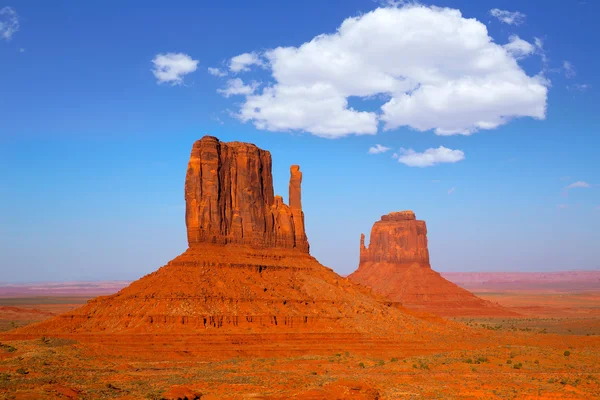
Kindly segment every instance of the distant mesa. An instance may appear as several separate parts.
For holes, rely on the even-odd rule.
[[[405,307],[434,313],[442,316],[495,315],[517,315],[515,313],[505,309],[496,304],[479,298],[468,291],[443,278],[440,274],[432,270],[430,265],[427,236],[426,221],[417,220],[413,211],[400,211],[385,215],[372,226],[369,247],[365,246],[365,235],[361,234],[360,247],[360,261],[358,269],[348,277],[353,281],[371,288],[377,293],[387,296],[394,301],[401,302]]]
[[[350,281],[318,263],[309,253],[309,246],[305,231],[301,200],[302,173],[296,164],[290,168],[289,205],[284,204],[282,197],[274,195],[270,153],[252,144],[236,142],[224,143],[212,136],[206,136],[193,144],[185,182],[186,220],[189,249],[161,268],[132,283],[114,295],[95,298],[82,307],[43,322],[18,329],[15,333],[25,334],[72,333],[187,333],[223,332],[256,333],[284,330],[288,332],[348,333],[359,342],[364,335],[386,337],[395,332],[419,332],[424,335],[439,329],[439,325],[416,318],[398,304]]]

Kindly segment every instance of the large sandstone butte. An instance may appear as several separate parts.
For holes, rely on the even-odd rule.
[[[361,234],[360,249],[360,263],[358,269],[348,277],[352,280],[371,288],[376,292],[389,297],[391,300],[400,302],[406,307],[445,316],[484,316],[517,315],[493,303],[479,298],[468,291],[443,278],[440,274],[431,269],[428,248],[426,222],[417,219],[412,211],[401,211],[382,216],[380,221],[375,222],[372,228],[369,247],[364,245],[365,235]]]
[[[308,254],[309,247],[304,228],[304,217],[301,206],[300,195],[302,175],[297,165],[292,166],[289,190],[289,198],[290,206],[284,204],[282,197],[274,195],[271,171],[271,156],[269,152],[261,149],[254,145],[240,142],[222,143],[217,138],[206,136],[194,143],[187,171],[185,188],[187,237],[189,245],[200,243],[227,244],[227,243],[244,244],[261,248],[296,248]]]
[[[25,327],[16,332],[23,334],[74,333],[186,333],[227,332],[250,333],[276,331],[351,333],[353,342],[360,343],[362,335],[390,336],[400,332],[422,335],[440,328],[439,324],[423,321],[393,302],[353,283],[318,263],[309,253],[301,204],[301,174],[298,166],[291,166],[288,207],[279,196],[274,196],[270,153],[248,143],[224,143],[213,137],[206,136],[193,145],[185,183],[186,219],[189,247],[185,252],[158,270],[134,282],[114,295],[95,298],[83,307],[43,322]]]

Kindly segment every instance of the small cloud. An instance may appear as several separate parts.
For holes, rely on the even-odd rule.
[[[591,186],[590,184],[584,181],[577,181],[565,187],[566,190],[577,188],[590,188]]]
[[[416,152],[412,149],[408,149],[400,148],[400,156],[397,156],[399,162],[412,167],[428,167],[443,163],[455,163],[465,159],[464,153],[460,150],[453,150],[441,146],[438,148],[430,148],[421,153]]]
[[[583,92],[587,91],[591,86],[590,84],[574,84],[572,85],[567,85],[567,89],[569,90],[573,90]]]
[[[259,83],[254,81],[247,85],[239,78],[238,78],[228,80],[225,89],[218,89],[217,92],[221,94],[225,97],[229,97],[233,95],[249,95],[253,93],[259,85]]]
[[[502,10],[495,8],[489,11],[490,14],[495,17],[501,22],[510,25],[520,25],[525,22],[526,14],[516,11],[512,12],[510,11]]]
[[[373,147],[370,147],[368,151],[368,154],[381,154],[386,152],[390,150],[390,148],[388,147],[383,146],[379,144],[377,144]]]
[[[251,53],[243,53],[230,59],[229,70],[235,73],[242,72],[250,70],[249,66],[253,65],[257,65],[261,66],[265,64],[263,62],[255,51]]]
[[[20,48],[19,51],[20,53],[24,53],[26,50],[24,48]]]
[[[11,40],[13,35],[19,30],[19,16],[13,8],[9,7],[4,7],[0,9],[0,38],[1,38],[7,41]]]
[[[503,46],[512,56],[518,59],[523,58],[535,52],[536,47],[530,43],[522,39],[516,35],[511,35],[509,38],[509,42]]]
[[[563,68],[566,78],[568,78],[570,79],[576,76],[576,74],[577,74],[574,66],[571,62],[567,61],[563,61]]]
[[[165,54],[157,54],[153,60],[154,68],[152,71],[159,84],[167,82],[173,85],[182,85],[184,76],[197,70],[198,60],[193,60],[189,55],[182,53],[167,53]]]
[[[219,68],[215,68],[209,67],[208,70],[209,74],[219,77],[223,77],[227,76],[227,72],[225,71],[220,70]]]
[[[448,195],[452,195],[455,191],[455,189],[453,186],[452,188],[448,190]]]
[[[567,209],[569,207],[568,204],[559,204],[558,207],[560,209]]]
[[[548,62],[549,61],[544,48],[544,44],[543,39],[539,38],[540,37],[536,37],[534,38],[534,42],[536,49],[536,54],[539,54],[543,63],[544,71],[547,70]]]

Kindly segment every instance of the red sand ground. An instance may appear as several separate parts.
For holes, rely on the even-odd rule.
[[[454,323],[445,326],[440,318],[412,312],[407,314],[434,327],[425,333],[418,329],[401,332],[387,338],[351,333],[275,331],[251,334],[224,333],[221,329],[211,329],[208,335],[186,334],[183,329],[163,334],[58,334],[41,338],[41,333],[24,335],[0,335],[0,342],[6,345],[0,349],[0,398],[100,398],[157,399],[170,394],[203,394],[203,398],[301,399],[494,398],[561,399],[583,399],[600,398],[600,318],[591,311],[597,307],[600,296],[590,293],[550,294],[536,291],[500,293],[490,291],[477,294],[522,311],[526,306],[541,313],[541,317],[526,316],[521,318],[462,319],[459,323],[464,328],[457,330]],[[577,318],[583,308],[587,317]],[[12,346],[17,350],[10,352],[6,346]],[[564,314],[566,308],[573,314]]]

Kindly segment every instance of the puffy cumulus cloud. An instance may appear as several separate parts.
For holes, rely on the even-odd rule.
[[[566,188],[567,190],[577,188],[590,188],[591,186],[590,184],[584,181],[578,181],[566,186]]]
[[[237,56],[231,58],[229,65],[229,70],[235,73],[248,71],[250,70],[249,66],[256,65],[262,66],[264,64],[260,57],[257,53],[253,52],[251,53],[244,53]]]
[[[170,83],[173,85],[179,85],[183,83],[184,76],[197,70],[198,60],[193,60],[189,55],[182,53],[167,53],[165,54],[157,54],[153,60],[154,67],[152,71],[157,80],[157,83]]]
[[[390,150],[390,148],[382,145],[381,144],[377,144],[374,146],[369,148],[368,153],[369,154],[381,154],[386,152]]]
[[[516,35],[511,35],[509,38],[509,42],[503,46],[511,55],[518,59],[525,57],[535,52],[536,47],[530,43],[522,39]]]
[[[518,11],[511,12],[511,11],[502,10],[495,8],[490,10],[490,14],[498,19],[500,22],[511,25],[520,25],[525,22],[526,15]]]
[[[0,8],[0,38],[1,38],[7,41],[11,40],[13,35],[19,30],[19,16],[13,8],[9,7]]]
[[[225,89],[218,89],[219,93],[226,97],[229,97],[233,95],[249,95],[255,92],[256,88],[260,85],[254,81],[247,85],[239,78],[238,78],[228,80]]]
[[[408,149],[400,148],[400,154],[394,154],[394,158],[397,158],[399,162],[411,167],[428,167],[443,163],[455,163],[465,159],[465,154],[460,150],[454,150],[441,146],[438,148],[430,148],[421,153],[416,152],[412,149]]]
[[[219,77],[223,77],[227,75],[227,72],[223,71],[218,68],[209,67],[207,70],[208,70],[209,74],[215,76]]]
[[[230,69],[235,72],[244,70],[264,58],[273,78],[261,91],[248,95],[237,115],[244,122],[251,121],[257,128],[273,131],[303,131],[329,138],[336,138],[351,134],[376,134],[381,123],[386,131],[405,126],[421,131],[434,130],[438,135],[469,134],[482,129],[493,129],[517,117],[546,118],[547,81],[540,76],[529,77],[518,64],[517,59],[532,52],[527,42],[515,37],[505,46],[496,44],[488,34],[486,26],[477,20],[464,18],[458,10],[417,5],[381,8],[360,16],[346,19],[335,33],[319,35],[298,47],[279,47],[260,54],[248,53],[231,59]],[[362,103],[347,104],[350,98],[384,98],[380,109],[357,109]]]

